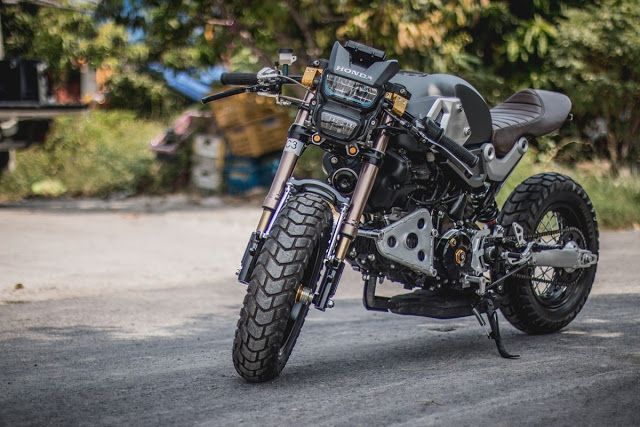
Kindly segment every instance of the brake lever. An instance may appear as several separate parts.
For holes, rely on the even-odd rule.
[[[236,88],[232,89],[222,92],[206,96],[201,99],[201,103],[205,104],[232,96],[244,93],[257,93],[258,95],[269,96],[278,96],[280,91],[279,90],[279,86],[275,85],[260,84],[256,85]]]
[[[243,93],[251,92],[254,86],[248,86],[244,87],[236,88],[214,94],[208,95],[202,98],[201,101],[204,104],[222,99],[228,97],[236,95]]]

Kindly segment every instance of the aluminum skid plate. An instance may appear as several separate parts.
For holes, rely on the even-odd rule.
[[[434,239],[432,235],[433,226],[431,215],[427,209],[419,209],[388,226],[380,230],[376,237],[376,246],[381,255],[391,260],[408,267],[431,276],[435,276],[435,270],[433,264]]]

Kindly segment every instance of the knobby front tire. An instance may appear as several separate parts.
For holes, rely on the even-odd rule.
[[[322,238],[327,240],[332,220],[330,207],[320,196],[310,193],[300,193],[292,195],[276,219],[269,235],[263,245],[250,280],[238,323],[233,346],[233,361],[236,371],[249,382],[262,382],[270,380],[278,376],[286,364],[297,339],[309,308],[306,304],[293,310],[297,290],[311,275],[316,258],[316,251]]]

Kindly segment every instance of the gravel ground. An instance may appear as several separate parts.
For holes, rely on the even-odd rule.
[[[146,213],[137,211],[103,212],[0,209],[0,425],[68,424],[169,425],[284,425],[299,424],[338,425],[477,425],[483,423],[502,425],[637,425],[640,409],[640,232],[603,232],[601,261],[596,285],[581,315],[559,335],[527,336],[502,322],[507,348],[523,357],[515,361],[501,359],[473,318],[444,321],[364,311],[359,300],[360,286],[357,275],[347,273],[334,309],[321,314],[313,309],[283,376],[267,384],[247,385],[234,372],[230,353],[235,324],[244,289],[234,282],[234,273],[246,240],[259,212],[256,208],[239,207]],[[384,294],[402,290],[386,285]]]

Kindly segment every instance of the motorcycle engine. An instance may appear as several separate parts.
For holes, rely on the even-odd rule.
[[[473,271],[471,264],[472,258],[472,239],[476,230],[450,228],[439,235],[434,232],[431,215],[427,209],[419,209],[409,214],[401,215],[388,225],[372,232],[362,232],[366,237],[358,237],[354,243],[351,259],[359,269],[368,271],[373,274],[386,276],[392,280],[401,282],[410,287],[464,287],[465,275],[471,275]]]
[[[434,253],[435,263],[439,278],[444,279],[445,283],[455,284],[462,283],[465,275],[471,271],[472,249],[472,241],[471,237],[466,231],[458,229],[450,229],[443,234],[437,241]]]

